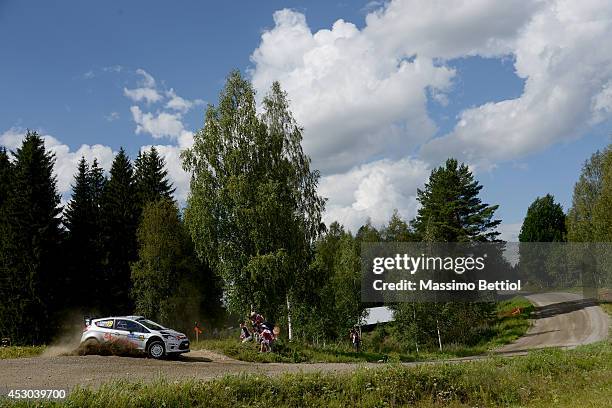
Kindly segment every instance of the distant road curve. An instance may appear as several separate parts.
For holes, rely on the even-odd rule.
[[[584,299],[580,295],[569,293],[544,293],[526,296],[536,307],[535,317],[532,326],[525,335],[514,342],[498,349],[498,353],[512,353],[547,347],[561,347],[570,348],[580,345],[588,344],[603,340],[607,338],[610,326],[610,317],[598,306],[592,300]]]

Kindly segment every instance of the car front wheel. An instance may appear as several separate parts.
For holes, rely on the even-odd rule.
[[[163,357],[165,353],[165,349],[164,344],[163,342],[158,340],[153,340],[149,345],[147,349],[147,353],[149,357],[157,359],[159,359]]]

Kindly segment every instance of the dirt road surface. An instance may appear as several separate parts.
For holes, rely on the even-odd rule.
[[[591,300],[583,299],[580,295],[568,293],[546,293],[526,296],[536,307],[535,317],[532,325],[526,334],[513,343],[499,348],[498,353],[509,353],[547,347],[564,347],[569,348],[599,341],[607,338],[610,326],[610,317]]]
[[[263,364],[237,361],[209,351],[202,350],[189,353],[177,360],[156,360],[134,357],[102,356],[56,356],[0,360],[0,396],[12,389],[63,389],[70,391],[74,386],[93,387],[117,379],[152,381],[161,377],[171,381],[183,379],[210,379],[228,374],[249,373],[265,375],[276,375],[289,372],[345,372],[361,367],[377,367],[382,364],[371,363],[355,364],[332,363],[294,364],[272,363]],[[570,347],[606,339],[610,323],[608,315],[591,302],[582,300],[576,295],[564,293],[550,293],[529,296],[530,300],[537,306],[536,319],[527,334],[514,343],[503,347],[499,350],[502,354],[511,355],[523,353],[530,349],[546,347]],[[451,360],[458,361],[478,359],[485,356]]]

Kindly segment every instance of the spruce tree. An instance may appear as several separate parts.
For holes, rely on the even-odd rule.
[[[139,153],[134,165],[135,171],[135,181],[138,192],[140,202],[143,207],[148,203],[166,199],[171,200],[175,190],[172,186],[172,184],[168,179],[168,174],[165,168],[165,162],[153,145],[149,151],[139,152]]]
[[[553,195],[548,194],[542,198],[538,197],[529,207],[525,218],[522,225],[519,237],[519,242],[561,242],[565,241],[566,233],[566,228],[565,215],[560,204],[555,203]]]
[[[3,336],[8,336],[16,343],[39,343],[49,339],[53,333],[55,313],[61,303],[57,295],[58,283],[62,281],[63,268],[59,268],[58,257],[61,249],[62,233],[60,226],[60,198],[56,186],[56,179],[53,173],[54,155],[46,151],[43,139],[35,132],[28,131],[21,145],[13,155],[14,159],[11,167],[12,181],[3,206],[3,213],[2,276],[0,316],[0,331]]]
[[[111,167],[109,179],[104,189],[101,208],[104,232],[104,246],[105,256],[104,271],[101,277],[100,289],[104,294],[105,302],[101,307],[101,312],[108,313],[130,313],[133,307],[130,297],[131,280],[130,263],[136,260],[137,254],[136,232],[140,214],[140,207],[137,201],[137,189],[135,184],[132,164],[122,147],[114,160]]]
[[[68,253],[69,264],[67,268],[66,287],[66,300],[68,305],[72,307],[79,307],[86,312],[91,311],[99,306],[97,299],[84,289],[88,287],[96,287],[102,271],[102,241],[101,196],[105,181],[102,170],[98,165],[96,160],[89,166],[85,158],[81,158],[73,186],[73,193],[64,213],[64,224],[68,230],[66,243]]]

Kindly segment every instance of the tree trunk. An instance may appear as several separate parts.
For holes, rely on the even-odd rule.
[[[291,312],[290,302],[289,300],[289,296],[287,293],[286,297],[287,313],[288,334],[288,340],[291,341],[293,337],[292,332]]]
[[[439,322],[437,318],[436,320],[437,332],[438,336],[439,346],[439,350],[442,351],[442,345],[440,332],[439,327]]]

